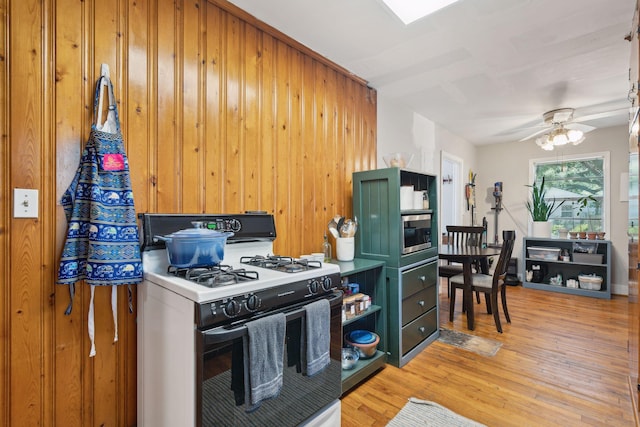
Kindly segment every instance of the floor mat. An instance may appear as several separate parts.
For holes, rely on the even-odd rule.
[[[458,347],[466,350],[471,351],[483,356],[491,357],[495,355],[501,347],[502,343],[491,339],[476,336],[457,331],[441,328],[438,340],[444,343]]]
[[[401,410],[387,425],[389,427],[412,427],[419,426],[442,427],[482,427],[484,425],[462,416],[434,402],[426,401],[411,397],[406,405]]]

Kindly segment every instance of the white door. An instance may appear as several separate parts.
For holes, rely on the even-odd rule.
[[[462,178],[463,163],[462,159],[446,152],[442,150],[441,155],[441,169],[440,192],[441,198],[439,206],[439,226],[441,234],[446,233],[446,225],[462,225],[462,202],[463,176]]]

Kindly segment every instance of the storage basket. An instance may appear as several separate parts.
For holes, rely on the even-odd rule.
[[[561,248],[532,246],[527,248],[529,254],[529,258],[533,259],[549,261],[556,261],[560,257]]]
[[[573,252],[573,262],[581,263],[602,264],[604,256],[603,254],[587,253],[581,253]]]
[[[579,281],[579,285],[581,289],[590,290],[600,290],[602,285],[603,278],[599,276],[591,275],[579,275],[578,277]]]

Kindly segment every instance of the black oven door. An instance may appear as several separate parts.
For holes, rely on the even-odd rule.
[[[283,385],[279,396],[263,401],[258,409],[248,412],[248,405],[242,401],[242,393],[237,390],[242,387],[234,377],[233,373],[244,366],[241,352],[243,336],[247,329],[241,324],[221,327],[203,331],[196,331],[196,418],[198,426],[295,426],[305,421],[316,413],[337,400],[341,394],[341,337],[342,333],[341,316],[342,293],[331,294],[331,344],[330,351],[331,361],[328,367],[312,377],[307,377],[300,372],[299,358],[296,354],[300,347],[300,335],[304,313],[303,305],[313,301],[308,301],[279,310],[285,312],[287,320],[283,375]]]

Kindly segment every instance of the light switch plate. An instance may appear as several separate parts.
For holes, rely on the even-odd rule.
[[[34,189],[24,189],[14,188],[14,218],[38,218],[38,190]]]

